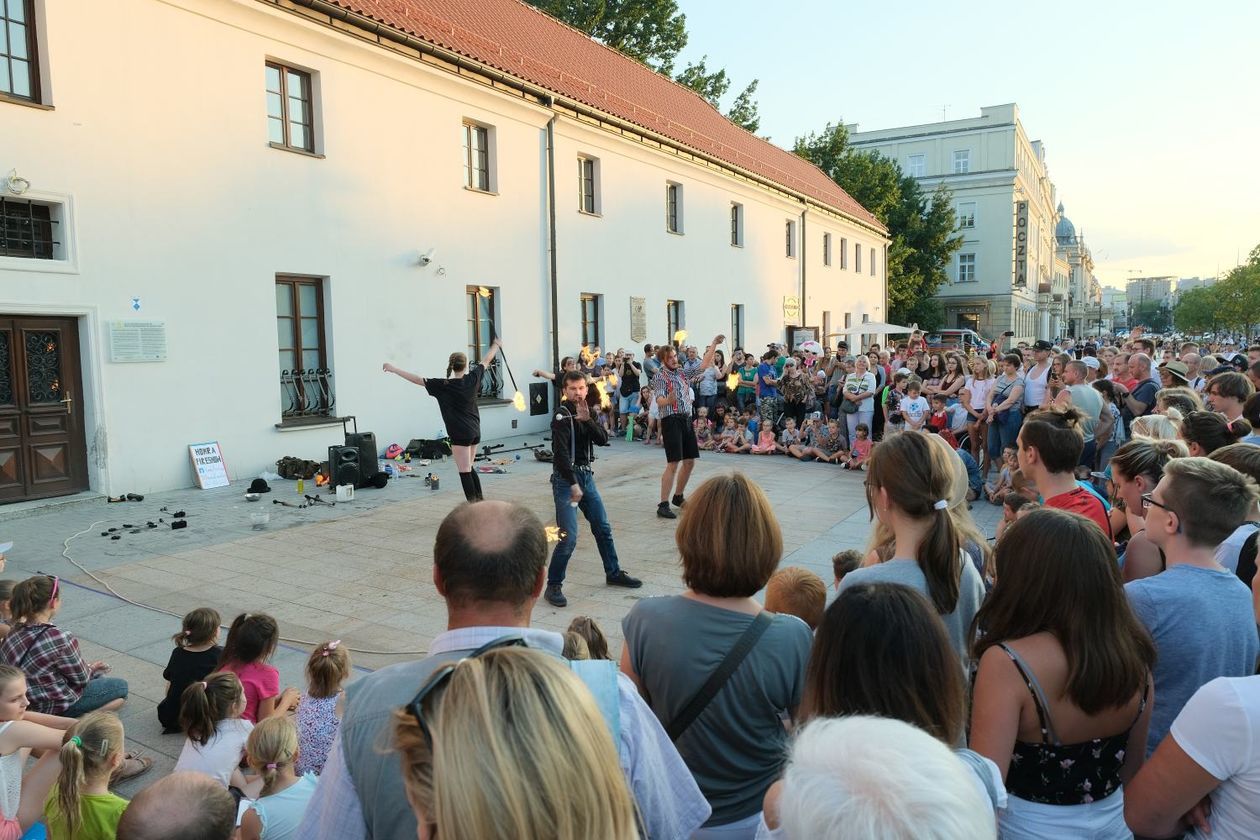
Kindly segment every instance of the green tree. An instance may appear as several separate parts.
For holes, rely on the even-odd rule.
[[[794,152],[817,166],[888,227],[891,242],[888,255],[888,318],[890,322],[917,323],[924,329],[937,329],[943,321],[943,309],[933,296],[948,279],[947,266],[962,243],[949,190],[942,185],[930,195],[925,194],[915,178],[904,175],[896,162],[877,153],[860,152],[849,148],[847,133],[842,124],[829,124],[819,133],[812,133],[795,141]]]
[[[1166,332],[1171,324],[1170,313],[1163,301],[1150,300],[1133,307],[1131,323],[1135,325],[1141,325],[1156,333]]]
[[[1260,247],[1253,251],[1248,263],[1238,266],[1231,270],[1227,276],[1210,290],[1214,292],[1221,314],[1221,320],[1228,326],[1242,329],[1245,336],[1250,337],[1253,333],[1253,327],[1260,323],[1260,252]]]
[[[1220,321],[1217,302],[1213,287],[1202,287],[1189,290],[1183,294],[1173,312],[1173,320],[1177,329],[1188,334],[1211,332],[1215,332]]]
[[[679,12],[676,0],[527,0],[531,5],[635,59],[697,92],[719,110],[731,83],[724,69],[710,71],[707,66],[707,55],[689,64],[675,76],[673,72],[675,60],[688,41],[685,15]],[[752,132],[759,129],[758,105],[753,98],[759,80],[754,79],[736,98],[726,116],[735,123]]]

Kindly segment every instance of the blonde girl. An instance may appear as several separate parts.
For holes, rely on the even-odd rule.
[[[400,369],[389,363],[383,364],[382,370],[424,388],[437,400],[467,501],[481,500],[482,492],[477,474],[473,469],[476,447],[480,440],[480,418],[477,399],[485,372],[492,364],[500,345],[497,336],[491,342],[481,361],[469,366],[467,355],[461,352],[451,353],[445,378],[426,378]]]
[[[349,654],[339,639],[319,645],[312,653],[306,665],[307,688],[300,698],[297,710],[296,723],[300,749],[300,757],[296,770],[299,775],[310,773],[318,774],[322,771],[330,748],[337,735],[343,711],[344,698],[343,685],[350,678],[352,666]]]
[[[419,823],[419,838],[439,837],[443,840],[477,840],[508,836],[524,840],[635,840],[638,836],[634,808],[609,731],[590,693],[560,660],[521,647],[502,647],[439,669],[412,703],[395,713],[395,746],[401,754],[404,786]],[[500,711],[510,706],[511,718]]]
[[[124,760],[124,728],[118,717],[111,712],[97,711],[84,716],[65,735],[65,741],[59,750],[60,774],[44,805],[44,815],[50,840],[114,840],[117,826],[129,801],[109,792],[111,776]]]
[[[42,817],[44,801],[59,772],[57,757],[66,728],[75,722],[70,719],[50,716],[28,711],[27,683],[21,671],[9,665],[0,665],[0,840],[17,840]],[[43,750],[44,754],[30,771],[22,773],[32,750]]]
[[[279,717],[263,721],[249,734],[246,747],[249,766],[257,772],[262,784],[258,798],[241,817],[239,840],[296,840],[297,832],[317,783],[313,774],[300,774],[296,768],[301,753],[297,729],[287,718]]]

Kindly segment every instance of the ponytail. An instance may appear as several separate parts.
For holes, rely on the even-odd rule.
[[[263,781],[263,787],[260,796],[265,797],[272,793],[281,768],[292,765],[296,759],[298,751],[298,733],[293,723],[285,716],[266,719],[257,724],[249,734],[246,745],[246,752],[250,766],[257,770]]]
[[[306,665],[306,673],[308,684],[308,695],[313,698],[327,698],[337,695],[345,681],[350,677],[351,665],[349,653],[339,639],[319,645],[311,654]]]
[[[15,585],[10,600],[10,610],[15,624],[29,624],[37,614],[48,608],[56,598],[58,591],[58,579],[43,574],[26,579]]]
[[[455,352],[450,355],[448,361],[448,366],[446,372],[446,377],[450,378],[455,370],[463,370],[467,368],[468,364],[468,360],[466,354],[459,352]]]
[[[216,732],[218,722],[230,716],[234,708],[243,700],[243,690],[238,677],[232,672],[217,672],[207,676],[205,680],[191,683],[182,693],[179,717],[180,726],[190,740],[201,746],[205,746]]]
[[[82,787],[89,781],[95,780],[112,772],[112,758],[122,752],[124,736],[123,726],[116,715],[109,712],[97,711],[84,716],[66,733],[66,738],[59,752],[60,772],[57,782],[57,808],[65,826],[64,836],[75,838],[82,823],[80,800]]]
[[[926,579],[930,598],[938,613],[946,615],[955,611],[960,592],[961,541],[946,499],[941,499],[934,503],[931,527],[918,551],[918,561]]]

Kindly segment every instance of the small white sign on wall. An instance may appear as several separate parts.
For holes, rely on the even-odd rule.
[[[189,452],[196,475],[197,484],[200,489],[207,489],[228,486],[230,483],[219,443],[215,441],[189,445]]]
[[[167,357],[167,341],[165,323],[161,321],[126,320],[108,322],[109,360],[115,363],[146,362],[158,362],[165,361]]]

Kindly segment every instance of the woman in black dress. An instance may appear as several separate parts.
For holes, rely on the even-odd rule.
[[[449,357],[446,379],[426,378],[397,368],[388,362],[383,365],[383,371],[395,374],[408,381],[425,388],[437,400],[467,501],[477,501],[483,498],[478,475],[473,469],[476,447],[480,440],[480,419],[477,399],[482,377],[497,354],[500,343],[496,336],[481,362],[469,367],[465,353],[455,352]]]

